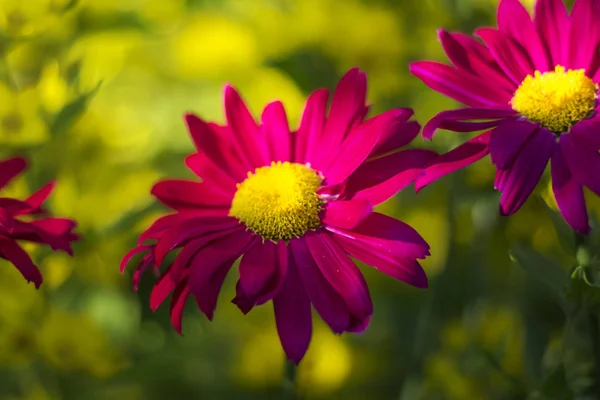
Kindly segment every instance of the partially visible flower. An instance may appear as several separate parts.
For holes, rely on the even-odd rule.
[[[238,93],[230,86],[225,89],[226,126],[207,123],[190,113],[185,117],[197,151],[186,159],[186,164],[203,182],[169,180],[156,183],[151,193],[176,212],[159,219],[141,235],[137,246],[123,258],[121,270],[135,254],[145,254],[132,277],[136,288],[143,272],[153,268],[157,273],[168,252],[181,248],[173,263],[163,271],[150,296],[150,307],[155,310],[171,293],[171,322],[180,333],[183,308],[189,295],[193,295],[201,311],[211,320],[223,282],[233,263],[241,256],[237,294],[233,301],[245,314],[254,307],[272,300],[280,339],[289,359],[299,363],[307,350],[312,334],[311,304],[335,333],[363,331],[368,325],[373,307],[366,282],[351,256],[395,278],[421,288],[427,287],[427,278],[417,260],[429,256],[429,246],[413,228],[399,221],[373,211],[374,206],[383,202],[411,183],[435,153],[418,149],[398,151],[418,134],[419,124],[409,120],[413,112],[408,109],[395,109],[366,120],[366,76],[355,68],[342,77],[327,114],[328,90],[318,90],[309,97],[299,128],[290,132],[285,111],[281,102],[272,102],[263,110],[261,125],[255,122]]]
[[[0,257],[10,261],[21,273],[27,281],[33,282],[38,289],[43,280],[41,273],[25,250],[16,241],[25,241],[49,245],[51,249],[56,251],[60,250],[72,255],[71,242],[78,239],[78,235],[72,232],[77,223],[69,219],[48,217],[44,218],[34,218],[47,213],[41,206],[53,189],[54,183],[50,183],[23,201],[10,198],[0,198]],[[0,189],[19,174],[26,168],[26,161],[22,158],[13,158],[0,162]]]
[[[600,119],[598,115],[598,85],[600,81],[600,24],[600,2],[595,0],[576,0],[570,16],[561,0],[537,0],[533,21],[519,0],[501,0],[498,11],[498,29],[482,28],[475,31],[484,44],[462,34],[439,31],[439,38],[453,66],[428,61],[412,63],[410,71],[433,89],[469,106],[461,109],[441,112],[424,126],[423,137],[430,139],[438,128],[459,132],[486,131],[440,157],[427,167],[424,175],[417,180],[416,187],[420,188],[445,175],[473,163],[489,153],[497,171],[494,187],[501,192],[500,211],[501,215],[511,215],[521,207],[538,183],[550,159],[553,192],[562,215],[574,230],[585,234],[590,230],[584,196],[583,185],[600,195]]]

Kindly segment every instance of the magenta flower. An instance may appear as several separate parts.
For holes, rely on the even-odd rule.
[[[537,0],[533,21],[519,0],[501,0],[498,12],[498,29],[484,28],[475,31],[484,44],[462,34],[439,31],[439,39],[454,67],[434,62],[416,62],[411,65],[411,72],[431,88],[469,106],[461,109],[441,112],[425,125],[423,132],[424,138],[430,139],[438,128],[459,132],[486,131],[440,157],[429,165],[416,183],[417,190],[445,175],[477,161],[489,153],[497,171],[494,187],[501,192],[500,211],[501,215],[511,215],[521,207],[537,184],[550,160],[553,192],[562,215],[573,229],[588,234],[589,228],[583,185],[600,195],[600,118],[598,114],[598,83],[600,79],[600,54],[597,49],[600,42],[600,0],[576,0],[570,16],[560,0]]]
[[[429,255],[429,246],[414,229],[397,220],[373,211],[373,206],[383,202],[411,183],[435,153],[416,149],[398,151],[418,134],[419,124],[408,120],[413,112],[408,109],[396,109],[366,120],[366,75],[353,68],[340,80],[327,115],[328,90],[319,90],[310,95],[298,131],[290,131],[284,109],[280,102],[270,103],[263,112],[261,123],[257,124],[236,91],[230,85],[225,88],[226,126],[208,123],[189,113],[185,118],[197,151],[186,159],[186,164],[203,182],[168,180],[157,183],[152,190],[153,195],[176,212],[159,219],[140,237],[138,246],[125,256],[121,265],[122,271],[134,254],[145,253],[133,276],[134,288],[145,270],[161,266],[167,254],[175,249],[180,249],[173,263],[163,271],[151,294],[150,305],[154,311],[171,292],[171,322],[180,333],[183,307],[189,295],[193,295],[200,310],[211,320],[224,279],[235,260],[241,256],[237,294],[233,301],[245,314],[254,307],[272,300],[279,335],[287,357],[297,363],[304,357],[312,334],[311,304],[335,333],[358,332],[367,328],[373,308],[367,284],[351,256],[395,278],[421,288],[427,287],[427,277],[417,261]]]
[[[49,183],[24,201],[4,197],[0,199],[0,256],[12,263],[29,282],[33,282],[38,289],[43,280],[42,275],[29,256],[16,241],[26,241],[49,245],[52,250],[60,250],[72,255],[71,242],[80,238],[71,231],[77,225],[73,220],[62,218],[50,218],[32,219],[33,216],[47,213],[40,207],[52,191],[55,183]],[[22,158],[12,158],[0,162],[0,190],[27,167],[26,160]],[[25,222],[21,217],[28,217]]]

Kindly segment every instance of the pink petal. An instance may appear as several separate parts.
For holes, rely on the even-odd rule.
[[[509,102],[512,95],[479,77],[466,71],[457,69],[440,63],[428,61],[412,62],[409,67],[410,72],[421,80],[432,89],[457,101],[472,107],[505,107]]]
[[[297,268],[308,296],[315,309],[322,319],[330,326],[334,333],[340,334],[346,331],[352,326],[356,324],[352,319],[347,306],[343,298],[332,286],[325,278],[313,258],[304,240],[300,239],[294,239],[290,242],[290,246],[293,257],[290,257],[289,263],[295,265],[290,268]]]
[[[377,213],[373,213],[356,227],[350,230],[329,227],[325,228],[337,236],[342,236],[354,241],[363,243],[375,251],[388,254],[398,260],[415,259],[423,259],[429,255],[429,246],[425,240],[411,227],[403,222],[382,214]]]
[[[315,146],[322,135],[325,124],[325,122],[329,92],[324,89],[320,89],[311,94],[307,100],[300,125],[296,134],[294,161],[298,163],[304,163],[308,161],[313,153]]]
[[[582,186],[576,182],[570,172],[567,164],[562,153],[562,146],[555,146],[554,153],[551,160],[551,166],[552,186],[555,198],[562,215],[570,226],[579,233],[588,234],[590,229],[584,195]]]
[[[598,51],[598,46],[600,43],[600,28],[597,23],[600,19],[600,2],[597,0],[578,0],[574,3],[570,18],[571,22],[570,26],[569,45],[569,49],[566,68],[575,69],[584,68],[588,73],[594,57]]]
[[[150,297],[150,307],[152,311],[156,311],[160,305],[176,287],[179,283],[179,279],[176,281],[170,273],[171,267],[168,267],[162,274],[158,280],[155,284],[151,292]]]
[[[373,206],[369,201],[358,199],[359,200],[339,201],[330,202],[326,205],[322,222],[326,225],[347,229],[351,229],[357,225],[373,211]]]
[[[524,78],[536,70],[526,50],[517,42],[512,38],[495,29],[485,28],[480,28],[475,33],[482,38],[496,60],[506,73],[513,81],[516,85],[520,85]],[[513,2],[518,0],[509,0]]]
[[[30,210],[26,211],[22,211],[18,214],[32,213],[36,213],[41,211],[40,209],[41,205],[45,202],[53,190],[55,185],[55,181],[49,183],[44,186],[39,190],[30,196],[26,201],[30,206]]]
[[[127,266],[131,259],[132,258],[136,255],[142,252],[146,252],[151,250],[151,246],[139,246],[132,249],[127,253],[125,255],[122,259],[120,265],[120,272],[123,274]]]
[[[233,146],[234,138],[231,130],[212,124],[208,124],[193,114],[186,114],[185,117],[188,129],[198,151],[204,154],[212,160],[214,164],[224,169],[231,177],[240,182],[247,177],[248,168],[242,163]]]
[[[214,185],[190,181],[180,180],[166,180],[155,184],[151,191],[154,196],[165,205],[176,210],[184,210],[200,208],[229,209],[232,198],[217,190]]]
[[[499,169],[507,169],[512,163],[524,144],[535,131],[539,128],[539,124],[534,124],[526,120],[521,120],[511,119],[505,121],[493,130],[492,129],[489,145],[490,157],[495,166]]]
[[[434,116],[425,126],[422,134],[424,139],[431,139],[435,133],[437,129],[445,129],[457,132],[473,132],[494,127],[500,124],[507,118],[515,117],[517,113],[509,108],[501,109],[473,108],[464,108],[460,109],[443,111]],[[473,120],[491,120],[483,122],[464,122]]]
[[[29,223],[15,220],[11,235],[14,239],[35,242],[49,245],[54,250],[61,250],[71,255],[72,253],[70,242],[78,239],[78,236],[72,233],[71,230],[75,225],[74,221],[61,218],[47,218],[49,219],[36,220]]]
[[[182,334],[182,319],[184,307],[190,293],[189,287],[187,284],[187,279],[179,284],[173,293],[171,300],[170,307],[170,318],[172,325],[176,331],[180,334]]]
[[[568,37],[569,21],[566,9],[563,0],[538,0],[535,4],[534,23],[537,29],[540,38],[542,38],[547,45],[550,55],[550,65],[565,65],[564,60],[566,53]]]
[[[538,129],[524,145],[513,163],[507,170],[498,170],[497,175],[497,182],[496,189],[502,193],[500,200],[500,214],[506,216],[511,215],[520,209],[538,183],[543,173],[554,150],[555,143],[555,139],[554,135],[545,129]]]
[[[418,134],[421,127],[419,123],[415,121],[406,121],[400,118],[394,123],[390,123],[382,133],[378,142],[369,156],[369,158],[374,158],[398,150],[411,142]],[[410,110],[411,116],[412,114],[412,110]]]
[[[28,254],[12,239],[0,236],[0,256],[6,259],[14,265],[28,282],[33,282],[36,288],[39,288],[43,280],[42,276],[38,268],[34,264]]]
[[[297,364],[302,360],[308,348],[312,334],[312,317],[310,303],[309,299],[294,264],[290,264],[284,281],[281,289],[273,299],[273,304],[276,323],[279,336],[284,350],[288,359]]]
[[[326,121],[323,133],[318,146],[313,152],[308,160],[318,170],[323,171],[325,166],[332,159],[332,153],[338,150],[342,142],[350,130],[354,122],[360,122],[366,110],[365,104],[366,92],[366,75],[356,68],[349,71],[340,81],[334,93],[330,109],[329,116]]]
[[[279,100],[268,105],[264,110],[262,116],[262,129],[264,134],[267,147],[269,150],[269,159],[272,161],[289,161],[291,157],[291,134],[289,128],[286,114],[283,105]]]
[[[424,173],[415,180],[415,188],[418,191],[432,182],[446,175],[471,164],[477,161],[488,154],[489,150],[488,146],[490,138],[490,131],[486,132],[473,138],[449,152],[439,156],[431,162],[429,166],[425,168]]]
[[[236,190],[236,181],[225,172],[221,167],[216,165],[205,153],[194,153],[186,158],[185,162],[189,169],[202,179],[203,183],[213,186],[214,190],[227,197],[232,198]]]
[[[439,154],[432,151],[421,149],[410,149],[395,153],[364,163],[348,178],[348,183],[344,193],[349,194],[352,199],[362,199],[367,200],[372,204],[377,205],[387,200],[412,183],[421,173],[423,168]]]
[[[373,307],[367,285],[361,273],[358,268],[339,245],[327,234],[309,234],[305,236],[306,243],[314,259],[320,270],[326,279],[340,295],[344,298],[348,308],[357,321],[361,321],[370,316],[373,311]]]
[[[177,213],[164,216],[159,218],[145,231],[141,234],[138,240],[138,244],[141,245],[145,241],[149,239],[157,239],[161,236],[163,232],[173,224],[180,220],[182,213]]]
[[[549,69],[549,65],[546,50],[543,45],[528,12],[519,0],[501,0],[498,11],[498,22],[499,30],[504,34],[512,38],[516,42],[522,44],[533,61],[536,69],[544,72]]]
[[[7,185],[8,183],[22,172],[27,168],[27,162],[24,158],[18,157],[13,157],[0,162],[0,189]]]

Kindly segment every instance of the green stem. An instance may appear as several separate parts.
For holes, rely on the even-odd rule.
[[[284,380],[282,384],[284,394],[284,398],[289,399],[296,400],[300,399],[297,393],[296,379],[297,375],[297,366],[286,358],[285,363],[285,371]]]

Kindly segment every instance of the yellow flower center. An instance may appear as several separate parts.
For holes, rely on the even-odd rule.
[[[543,73],[535,71],[534,76],[529,75],[524,79],[511,100],[512,108],[533,122],[539,123],[554,133],[568,132],[571,126],[585,118],[592,112],[596,104],[598,85],[586,76],[583,69],[566,71],[563,66],[556,66],[555,70]]]
[[[265,239],[276,242],[282,239],[287,240],[303,236],[307,231],[317,229],[322,224],[319,216],[323,202],[316,193],[321,185],[323,179],[317,172],[306,165],[287,162],[274,162],[269,166],[262,167],[248,173],[248,178],[238,185],[230,208],[229,215],[234,217],[255,233]]]

